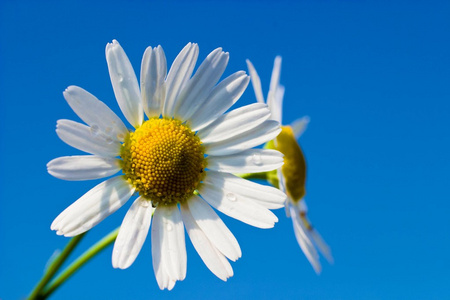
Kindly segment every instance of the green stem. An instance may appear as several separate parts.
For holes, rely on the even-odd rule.
[[[62,284],[87,262],[92,258],[99,253],[108,246],[114,242],[118,234],[119,228],[117,228],[99,241],[91,247],[86,251],[56,277],[43,291],[40,295],[42,297],[39,299],[45,299],[49,296]]]
[[[44,288],[47,284],[53,277],[60,268],[67,258],[84,236],[87,233],[84,233],[79,235],[72,238],[61,253],[58,256],[50,265],[46,271],[44,275],[33,290],[30,295],[27,299],[32,300],[38,299],[41,297],[39,295]]]

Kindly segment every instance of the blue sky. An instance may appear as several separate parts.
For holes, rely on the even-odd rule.
[[[303,115],[309,115],[312,122],[300,140],[308,162],[307,199],[312,221],[332,248],[336,263],[330,267],[323,259],[323,273],[317,277],[296,243],[290,221],[282,209],[275,211],[280,220],[272,230],[257,229],[221,215],[240,243],[244,256],[233,265],[235,275],[225,283],[216,278],[204,265],[191,244],[187,242],[188,270],[186,279],[169,292],[159,290],[153,273],[149,239],[134,264],[128,270],[116,270],[111,267],[111,247],[94,259],[54,294],[54,299],[228,299],[232,298],[271,299],[449,299],[450,207],[449,201],[450,141],[450,3],[446,1],[253,1],[249,2],[107,1],[92,3],[85,1],[0,1],[0,163],[2,167],[0,195],[0,299],[19,299],[28,294],[42,274],[47,261],[55,249],[63,247],[70,239],[58,236],[50,230],[51,221],[65,208],[98,182],[66,182],[47,175],[45,164],[55,157],[80,153],[59,140],[54,130],[58,118],[78,119],[63,99],[62,92],[68,85],[78,85],[91,92],[119,113],[109,78],[104,54],[105,44],[115,38],[122,44],[138,74],[143,52],[147,46],[163,45],[169,64],[188,41],[200,44],[200,60],[219,45],[231,54],[225,76],[246,68],[245,59],[249,58],[259,72],[265,94],[268,88],[274,56],[283,56],[281,80],[285,87],[284,121],[288,123]],[[124,207],[88,233],[75,254],[80,253],[119,224],[127,211]],[[237,106],[255,102],[253,91],[250,85]]]

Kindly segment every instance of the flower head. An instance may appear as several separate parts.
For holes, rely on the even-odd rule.
[[[70,106],[87,125],[68,120],[58,120],[56,132],[63,141],[73,147],[90,154],[56,158],[48,163],[48,172],[58,178],[68,180],[87,180],[109,177],[121,171],[120,175],[107,179],[93,188],[62,212],[52,223],[51,229],[64,236],[74,236],[89,230],[126,203],[134,194],[138,195],[125,216],[113,249],[112,263],[115,268],[127,268],[134,262],[147,236],[151,224],[153,268],[160,288],[172,289],[177,280],[183,280],[186,274],[185,226],[194,246],[206,265],[215,275],[224,280],[234,274],[227,259],[235,261],[242,255],[238,242],[216,213],[212,207],[232,217],[262,229],[273,227],[278,218],[268,209],[281,208],[286,198],[285,194],[274,188],[259,185],[235,176],[230,173],[263,172],[279,168],[283,163],[282,154],[275,150],[251,148],[276,137],[281,130],[278,122],[269,119],[270,113],[265,104],[252,104],[225,113],[240,97],[248,85],[249,77],[242,71],[233,74],[218,83],[227,65],[229,56],[219,48],[211,52],[192,77],[198,54],[198,45],[188,43],[176,58],[168,73],[165,55],[161,47],[147,48],[142,59],[140,87],[131,64],[119,43],[115,40],[106,46],[106,56],[113,89],[121,111],[133,128],[129,129],[113,111],[91,94],[79,87],[69,86],[63,94]]]
[[[331,251],[320,235],[313,227],[307,216],[307,207],[304,198],[306,192],[305,188],[306,178],[306,161],[302,150],[297,141],[306,128],[309,121],[309,117],[304,117],[295,121],[290,125],[282,126],[282,130],[278,136],[273,140],[266,144],[266,148],[278,150],[284,154],[284,158],[285,164],[277,170],[276,176],[269,177],[269,181],[287,194],[286,210],[288,215],[292,218],[295,236],[301,248],[317,274],[321,272],[321,267],[318,254],[316,248],[321,252],[330,263],[333,261]],[[281,56],[276,56],[274,63],[269,92],[267,98],[267,103],[272,113],[272,119],[282,123],[282,105],[284,93],[284,87],[279,84],[281,65]],[[262,91],[260,79],[254,67],[248,59],[247,63],[253,86],[258,103],[265,103]]]

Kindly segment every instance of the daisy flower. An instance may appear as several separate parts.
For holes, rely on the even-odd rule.
[[[228,260],[236,261],[242,254],[236,239],[217,214],[213,208],[245,223],[261,228],[272,228],[278,219],[269,209],[281,208],[287,196],[282,191],[245,180],[231,173],[263,172],[279,168],[283,163],[283,155],[276,150],[251,149],[276,137],[281,130],[278,122],[270,119],[270,112],[264,103],[251,104],[225,113],[240,97],[248,85],[249,77],[241,70],[218,82],[228,64],[229,54],[218,48],[210,53],[192,76],[198,55],[198,45],[188,43],[177,56],[168,72],[165,55],[161,47],[148,47],[143,55],[139,85],[130,61],[116,40],[106,46],[106,58],[114,93],[122,113],[133,128],[129,129],[114,112],[94,96],[80,87],[70,86],[64,92],[64,97],[73,110],[87,125],[69,120],[58,120],[56,132],[60,139],[72,147],[91,154],[55,158],[47,164],[48,172],[58,178],[68,180],[88,180],[109,177],[121,171],[121,173],[98,184],[62,212],[51,224],[51,229],[64,236],[71,237],[89,230],[124,205],[133,195],[137,196],[124,218],[114,245],[112,263],[115,268],[127,268],[134,262],[147,236],[151,224],[151,237],[153,268],[160,289],[172,289],[176,281],[185,279],[187,262],[184,227],[197,251],[208,268],[218,277],[224,281],[234,273]]]
[[[295,121],[290,125],[282,126],[282,131],[277,137],[266,145],[266,148],[276,149],[284,154],[285,164],[277,169],[276,175],[270,181],[281,190],[287,194],[286,209],[287,215],[292,218],[294,232],[299,245],[312,266],[316,273],[320,273],[321,269],[317,248],[328,261],[332,264],[333,260],[330,249],[317,231],[313,227],[307,216],[307,207],[304,199],[305,193],[306,171],[306,162],[301,148],[297,141],[306,128],[309,121],[309,117],[304,117]],[[282,123],[282,105],[284,93],[284,86],[279,84],[281,65],[281,56],[275,58],[267,99],[267,103],[272,113],[271,119]],[[260,79],[254,67],[251,62],[247,60],[248,67],[256,97],[258,103],[265,103],[262,91]]]

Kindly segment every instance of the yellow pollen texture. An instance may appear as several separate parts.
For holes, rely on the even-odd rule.
[[[282,130],[276,139],[276,149],[284,154],[284,164],[281,169],[285,180],[286,188],[286,192],[293,201],[299,201],[305,194],[306,170],[306,162],[302,151],[296,140],[293,132],[291,126],[282,126]]]
[[[204,157],[204,151],[199,138],[188,127],[177,120],[162,118],[151,118],[143,123],[143,125],[127,135],[121,149],[122,169],[128,181],[133,184],[141,196],[152,201],[154,205],[160,204],[171,205],[187,200],[193,193],[205,174],[206,161]]]

